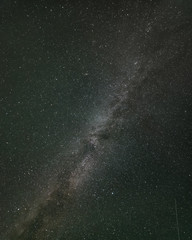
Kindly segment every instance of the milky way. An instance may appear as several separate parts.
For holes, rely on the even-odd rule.
[[[106,70],[103,74],[104,81],[96,88],[99,92],[93,105],[88,110],[80,103],[81,110],[87,118],[85,122],[78,125],[79,129],[66,144],[65,148],[56,155],[52,162],[36,180],[40,186],[42,182],[47,181],[46,187],[42,187],[41,191],[38,189],[27,210],[22,212],[5,232],[4,239],[24,240],[81,239],[172,239],[178,238],[175,222],[174,202],[178,199],[178,211],[181,216],[182,239],[192,239],[190,234],[191,208],[192,195],[189,186],[191,182],[190,147],[190,138],[191,126],[190,122],[191,90],[191,24],[187,9],[180,1],[176,3],[164,1],[149,1],[145,4],[138,1],[133,5],[129,4],[121,4],[117,13],[110,7],[101,14],[98,9],[98,19],[105,19],[103,29],[107,28],[110,34],[106,37],[107,41],[100,44],[99,35],[92,43],[91,53],[95,56],[100,55]],[[82,75],[89,79],[89,73],[85,70]],[[105,50],[105,43],[110,45],[109,50]],[[91,28],[97,24],[96,19]],[[103,72],[98,67],[97,72]],[[101,36],[106,35],[102,32]]]

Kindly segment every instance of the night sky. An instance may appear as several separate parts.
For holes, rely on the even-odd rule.
[[[55,1],[37,0],[1,0],[0,5],[0,190],[0,239],[5,240],[145,240],[192,240],[192,70],[192,2],[188,0],[153,0],[77,1],[59,0]]]

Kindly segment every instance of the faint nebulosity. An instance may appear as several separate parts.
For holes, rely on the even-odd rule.
[[[0,239],[5,240],[109,240],[150,240],[192,239],[192,142],[191,138],[192,130],[192,4],[189,0],[74,1],[60,0],[56,1],[36,0],[29,1],[19,0],[3,0],[0,4],[0,55],[0,141]]]

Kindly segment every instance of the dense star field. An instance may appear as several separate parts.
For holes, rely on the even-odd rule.
[[[5,240],[174,240],[188,240],[192,239],[192,65],[192,2],[188,0],[73,1],[63,0],[52,1],[40,0],[25,1],[21,0],[1,0],[0,5],[0,122],[0,239]]]

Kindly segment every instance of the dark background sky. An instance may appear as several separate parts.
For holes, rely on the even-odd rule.
[[[108,29],[104,23],[109,20],[112,14],[118,11],[119,4],[113,4],[87,3],[64,1],[51,2],[43,1],[3,1],[1,5],[1,43],[0,47],[1,57],[1,85],[0,89],[1,101],[0,135],[1,139],[1,200],[2,204],[1,211],[2,222],[8,211],[17,213],[17,202],[23,199],[23,194],[30,194],[30,190],[34,191],[39,185],[38,181],[34,181],[45,167],[53,160],[56,154],[61,151],[62,147],[80,131],[80,125],[88,122],[87,114],[103,101],[98,96],[103,94],[102,87],[110,81],[111,69],[105,69],[106,61],[103,55],[113,48],[113,40],[107,35],[114,29]]]

